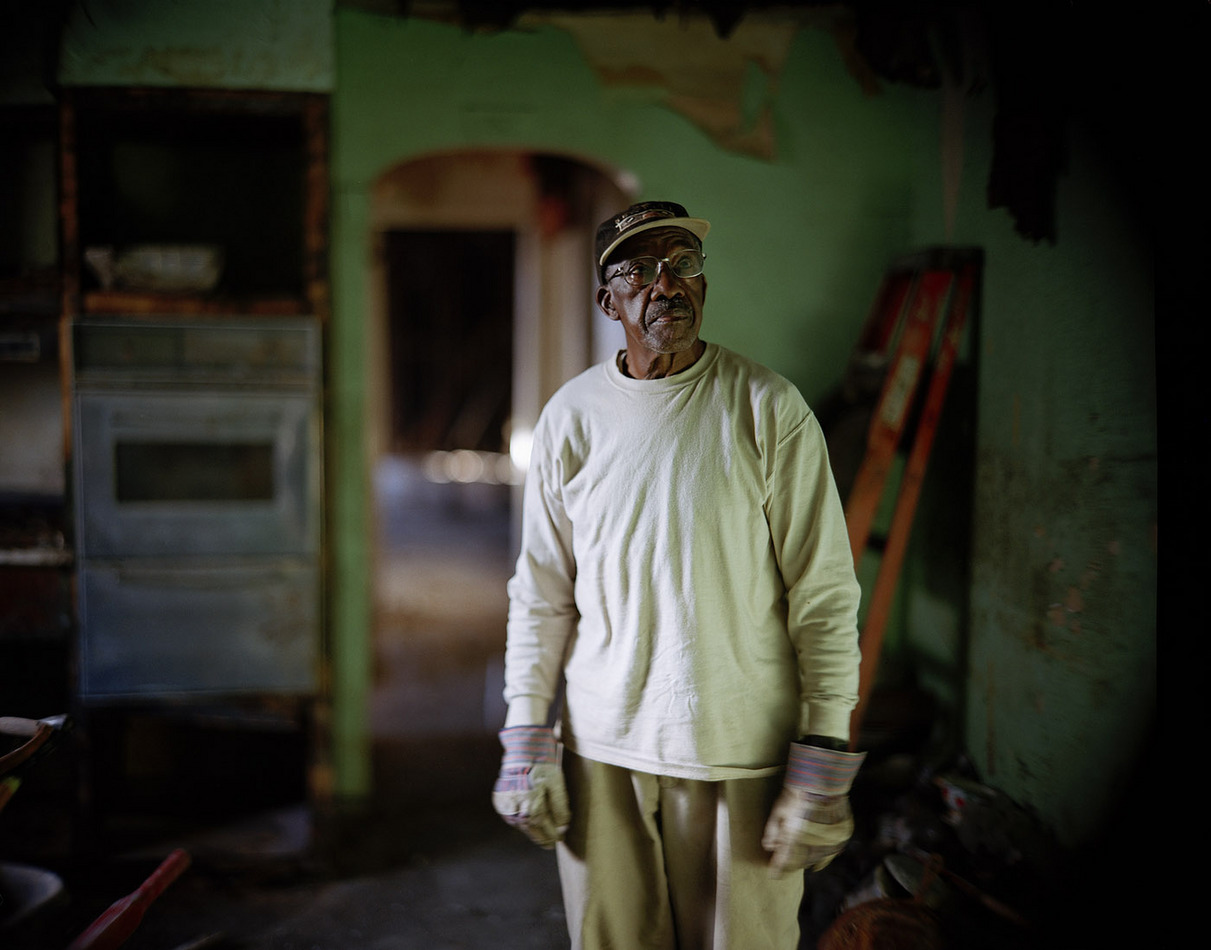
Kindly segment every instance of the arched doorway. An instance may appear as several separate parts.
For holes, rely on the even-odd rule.
[[[377,787],[446,798],[483,793],[484,770],[495,769],[495,732],[504,717],[500,696],[506,610],[505,584],[512,569],[527,438],[544,402],[562,382],[623,344],[620,330],[596,313],[591,252],[595,224],[627,203],[631,190],[613,173],[565,156],[496,150],[448,153],[409,160],[384,172],[372,190],[370,425],[374,479],[374,680],[369,698]],[[442,775],[443,787],[410,784],[407,775]]]

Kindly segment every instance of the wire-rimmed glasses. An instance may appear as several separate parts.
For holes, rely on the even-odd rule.
[[[633,288],[640,289],[647,286],[656,280],[662,265],[677,278],[688,279],[702,275],[704,268],[705,255],[698,250],[686,248],[675,252],[667,258],[657,258],[649,256],[639,257],[625,262],[611,274],[606,277],[607,281],[622,276]]]

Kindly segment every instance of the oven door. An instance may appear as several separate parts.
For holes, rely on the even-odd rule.
[[[314,559],[230,559],[207,564],[120,562],[87,565],[81,569],[79,590],[81,623],[80,689],[86,699],[108,699],[235,694],[257,692],[308,694],[316,690],[320,601],[318,572]]]
[[[84,558],[238,555],[315,555],[319,539],[319,421],[314,398],[309,392],[170,391],[77,393],[76,453],[79,555]]]

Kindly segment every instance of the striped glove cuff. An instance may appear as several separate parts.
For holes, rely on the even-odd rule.
[[[853,781],[866,756],[866,752],[860,753],[836,752],[800,743],[792,743],[790,749],[785,784],[790,787],[800,789],[815,795],[834,797],[848,794]]]
[[[535,764],[553,764],[557,762],[556,742],[552,728],[541,726],[517,726],[504,729],[499,732],[499,737],[504,750],[501,767],[503,771],[524,770]]]

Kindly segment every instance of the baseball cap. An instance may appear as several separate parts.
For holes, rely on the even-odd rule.
[[[679,227],[691,232],[701,241],[710,230],[710,223],[703,219],[690,217],[685,207],[677,203],[665,201],[647,201],[634,204],[601,223],[596,232],[595,252],[598,267],[603,266],[608,257],[622,242],[639,233],[656,228],[667,227]]]

